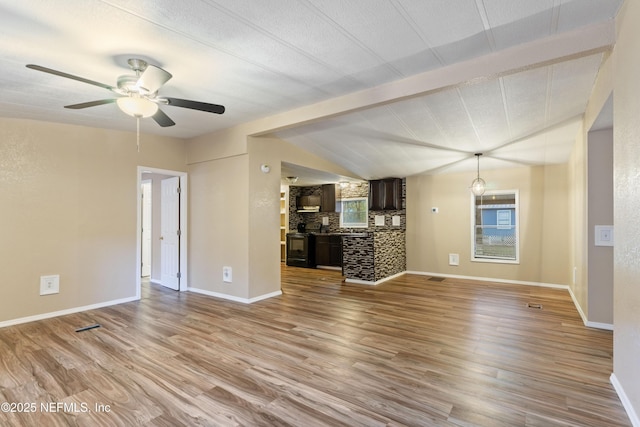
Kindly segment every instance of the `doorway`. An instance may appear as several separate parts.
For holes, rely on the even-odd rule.
[[[142,211],[141,218],[142,223],[141,226],[141,277],[146,278],[151,277],[152,251],[152,196],[152,179],[143,179],[141,186],[141,207]]]
[[[149,182],[151,197],[148,209],[151,213],[152,221],[152,226],[145,226],[150,232],[148,237],[151,242],[151,258],[149,275],[150,281],[178,291],[184,291],[188,288],[187,265],[187,204],[188,186],[187,173],[139,166],[138,171],[138,180],[137,245],[136,280],[137,298],[141,296],[141,279],[146,272],[144,256],[145,252],[145,228],[143,224],[148,221],[145,214],[143,196],[145,189],[144,183]]]

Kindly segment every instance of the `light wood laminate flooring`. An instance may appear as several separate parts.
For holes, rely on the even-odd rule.
[[[141,301],[0,329],[0,403],[6,404],[0,414],[1,426],[181,426],[510,426],[631,426],[609,379],[612,369],[612,332],[585,328],[566,290],[472,281],[405,275],[375,287],[343,283],[339,272],[282,266],[282,296],[247,305],[187,292],[179,293],[146,284]],[[102,327],[78,333],[75,329],[98,322]],[[527,303],[542,304],[541,309],[527,307]]]

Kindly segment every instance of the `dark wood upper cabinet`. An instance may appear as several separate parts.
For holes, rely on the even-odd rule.
[[[296,204],[298,209],[301,209],[305,207],[311,207],[320,206],[321,202],[321,197],[316,195],[309,195],[305,196],[298,196],[296,200]]]
[[[320,212],[335,212],[335,206],[336,202],[335,193],[335,184],[326,184],[322,186],[321,203],[321,207]]]
[[[387,178],[385,179],[369,181],[369,210],[402,210],[402,178]]]

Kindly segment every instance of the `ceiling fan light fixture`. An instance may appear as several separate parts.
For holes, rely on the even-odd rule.
[[[139,118],[147,118],[153,116],[157,112],[159,108],[157,104],[145,98],[139,97],[121,97],[116,101],[119,108],[128,115]]]

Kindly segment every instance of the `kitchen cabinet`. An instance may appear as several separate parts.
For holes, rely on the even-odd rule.
[[[335,196],[335,184],[327,184],[323,185],[322,184],[321,205],[320,212],[335,212],[336,199]]]
[[[309,195],[307,196],[301,196],[297,197],[296,201],[297,209],[300,210],[311,207],[319,207],[321,203],[321,196],[317,195]]]
[[[387,178],[385,179],[369,181],[369,210],[402,210],[402,178]]]
[[[342,267],[342,237],[338,235],[325,235],[317,234],[315,237],[315,249],[316,265]]]

